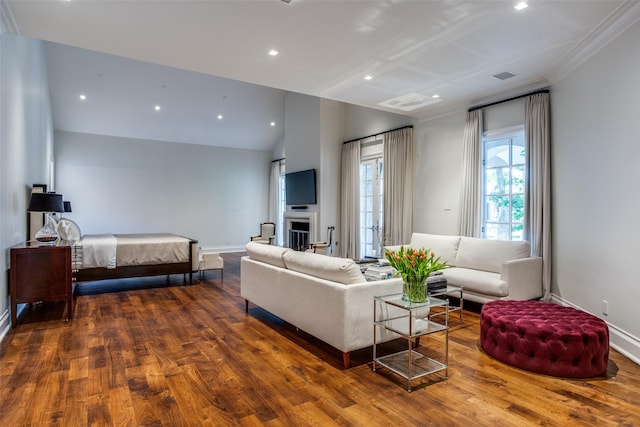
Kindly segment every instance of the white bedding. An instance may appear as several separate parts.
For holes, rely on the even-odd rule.
[[[191,248],[189,239],[168,233],[151,233],[147,234],[116,234],[88,235],[83,236],[81,241],[83,257],[82,268],[115,268],[119,266],[150,265],[188,262]]]
[[[111,234],[103,234],[99,235],[87,235],[83,236],[81,241],[82,249],[82,268],[95,268],[99,267],[112,269],[116,267],[117,238]]]

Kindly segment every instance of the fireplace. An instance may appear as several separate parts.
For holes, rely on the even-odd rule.
[[[284,227],[285,247],[291,248],[298,251],[304,251],[309,247],[310,243],[315,241],[316,237],[315,234],[316,212],[291,212],[287,211],[284,216]]]
[[[289,229],[289,247],[297,251],[302,251],[306,250],[309,246],[309,222],[291,221],[291,226]]]

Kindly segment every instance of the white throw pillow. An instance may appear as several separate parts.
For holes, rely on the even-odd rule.
[[[440,257],[442,261],[446,262],[450,266],[455,264],[457,252],[460,242],[460,236],[442,235],[438,235],[423,233],[413,233],[412,236],[410,246],[415,249],[421,249],[419,248],[429,249],[435,253],[436,257]]]
[[[320,254],[294,251],[293,250],[284,254],[283,258],[287,268],[291,270],[296,271],[320,278],[344,284],[353,284],[367,282],[362,274],[360,268],[352,259],[332,257]]]
[[[265,263],[284,268],[286,267],[282,257],[284,253],[291,251],[289,248],[284,248],[276,246],[254,242],[249,242],[246,246],[247,253],[251,258]]]
[[[530,243],[527,241],[515,241],[493,240],[469,237],[462,237],[459,245],[457,257],[455,261],[455,266],[460,267],[493,272],[500,273],[503,262],[509,260],[525,258],[530,257]]]

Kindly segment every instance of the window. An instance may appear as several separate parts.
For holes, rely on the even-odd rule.
[[[364,257],[381,257],[381,241],[383,230],[383,177],[382,144],[381,140],[376,140],[371,143],[363,144],[361,153],[360,172],[360,249],[359,256]]]
[[[483,137],[483,188],[482,237],[487,239],[510,240],[523,240],[525,207],[524,198],[526,173],[525,166],[525,147],[524,130],[520,129],[498,132]]]

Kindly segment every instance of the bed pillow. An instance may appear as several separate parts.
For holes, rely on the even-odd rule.
[[[81,238],[81,232],[79,227],[76,223],[71,220],[65,218],[61,218],[58,222],[56,229],[60,239],[73,242],[79,241]]]
[[[360,268],[352,259],[332,257],[320,254],[301,252],[291,250],[283,255],[283,258],[287,268],[291,270],[307,274],[316,277],[344,284],[353,284],[367,282],[362,274]]]
[[[291,250],[288,248],[284,248],[276,246],[254,242],[249,242],[246,246],[247,253],[252,259],[276,266],[283,268],[286,268],[283,258],[283,254]]]

